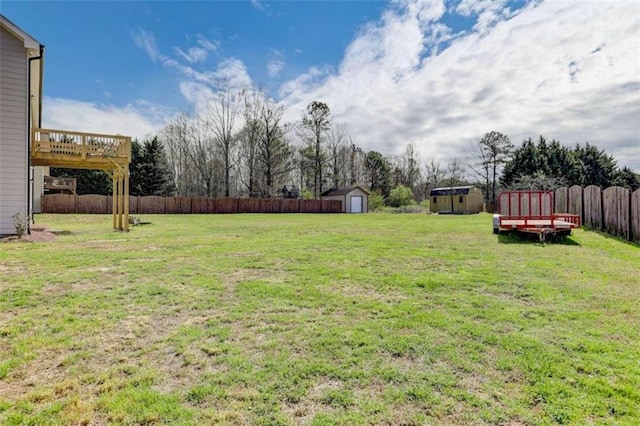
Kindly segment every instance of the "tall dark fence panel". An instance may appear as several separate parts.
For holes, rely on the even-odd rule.
[[[188,197],[166,197],[166,214],[188,214],[192,213],[192,199]]]
[[[276,199],[260,199],[260,208],[261,212],[266,213],[280,213],[280,201],[282,200]]]
[[[575,185],[569,188],[568,193],[569,200],[568,201],[568,214],[580,215],[581,220],[584,220],[583,211],[582,186]]]
[[[618,236],[623,237],[628,240],[631,240],[629,191],[620,187],[609,187],[602,192],[603,199],[603,216],[604,228],[607,233]]]
[[[569,193],[569,189],[565,187],[556,189],[554,196],[555,202],[555,209],[554,209],[556,213],[569,213],[568,208]]]
[[[281,202],[281,212],[284,213],[293,213],[300,212],[300,204],[301,200],[295,199],[282,199]]]
[[[640,244],[640,189],[639,189],[632,193],[630,198],[631,202],[631,225],[633,237],[633,241],[634,241]]]
[[[592,185],[585,188],[583,192],[584,215],[583,222],[584,225],[594,229],[603,229],[602,210],[602,192],[600,187]]]
[[[140,198],[138,206],[138,214],[162,214],[166,213],[166,198],[158,196],[146,196]]]
[[[103,212],[108,209],[107,204],[108,200],[108,196],[87,194],[88,195],[81,195],[77,196],[76,201],[76,213],[85,214],[98,214]]]
[[[240,199],[232,198],[201,198],[146,196],[130,196],[130,214],[221,214],[244,213],[341,213],[341,201],[332,200],[265,199],[249,198]],[[85,195],[52,194],[42,196],[42,212],[48,213],[110,214],[112,210],[112,197],[101,195]]]

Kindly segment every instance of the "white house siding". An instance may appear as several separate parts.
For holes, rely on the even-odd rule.
[[[27,144],[28,120],[27,106],[28,92],[28,65],[27,52],[23,42],[0,26],[0,235],[16,233],[12,216],[19,211],[26,215],[28,207],[27,196],[27,164],[28,159]]]

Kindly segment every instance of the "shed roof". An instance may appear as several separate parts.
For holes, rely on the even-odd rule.
[[[463,195],[469,193],[471,189],[476,188],[473,186],[457,186],[455,187],[449,187],[435,188],[430,191],[430,196],[458,195]]]
[[[332,189],[326,191],[321,194],[321,196],[345,195],[351,192],[356,189],[359,189],[367,194],[371,193],[367,190],[361,187],[356,185],[357,186],[352,186],[348,187]]]

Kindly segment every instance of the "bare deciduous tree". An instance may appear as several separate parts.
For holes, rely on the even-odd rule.
[[[224,171],[224,196],[230,197],[230,176],[231,170],[236,164],[232,157],[235,144],[237,140],[234,136],[233,132],[236,118],[240,112],[244,97],[244,90],[238,91],[231,89],[227,86],[222,91],[217,94],[216,98],[208,103],[207,112],[207,126],[220,150],[222,155]]]
[[[439,160],[434,159],[430,159],[425,163],[424,170],[425,192],[426,190],[427,195],[431,189],[438,187],[442,184],[444,180],[446,175],[446,171],[442,164]]]
[[[329,166],[329,171],[332,184],[331,183],[332,188],[338,188],[344,185],[345,180],[343,179],[344,163],[344,151],[346,136],[344,129],[339,124],[335,124],[331,129],[328,136]]]
[[[265,97],[259,114],[258,136],[258,151],[257,160],[260,165],[262,178],[261,183],[262,195],[268,197],[275,196],[276,191],[283,182],[281,178],[287,175],[293,169],[291,158],[291,149],[285,135],[288,128],[282,122],[284,111],[283,107],[272,100]]]
[[[447,163],[447,176],[448,184],[450,191],[451,208],[451,212],[455,212],[454,205],[454,197],[453,190],[454,186],[458,185],[463,182],[461,182],[464,171],[461,160],[457,159],[453,159]]]
[[[330,110],[326,103],[314,101],[308,105],[305,113],[301,121],[301,134],[302,138],[310,149],[304,151],[306,155],[311,155],[311,161],[314,175],[313,186],[314,197],[318,198],[322,191],[323,187],[323,175],[326,157],[324,146],[324,142],[327,138],[326,134],[330,127]]]
[[[260,193],[258,186],[257,168],[258,164],[257,160],[258,154],[258,138],[260,123],[260,115],[263,104],[263,93],[258,91],[245,92],[244,101],[243,117],[245,123],[243,128],[239,135],[240,143],[240,155],[243,166],[240,173],[240,177],[250,197],[258,197]]]

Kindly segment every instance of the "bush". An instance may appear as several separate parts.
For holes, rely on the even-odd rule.
[[[414,197],[413,193],[411,189],[403,185],[399,185],[391,191],[388,200],[388,204],[393,207],[398,207],[411,205],[415,204]]]
[[[381,210],[384,206],[384,199],[382,195],[380,193],[376,192],[372,192],[369,196],[368,200],[369,204],[369,210],[372,211],[377,211]]]
[[[424,207],[421,205],[408,205],[404,206],[401,206],[392,210],[391,213],[429,213],[429,209]]]
[[[19,211],[12,216],[13,220],[14,227],[17,235],[20,237],[24,236],[27,232],[28,228],[28,219],[26,215],[21,211]]]
[[[314,199],[315,198],[314,193],[307,188],[306,188],[301,191],[301,198],[305,200],[312,199]]]

